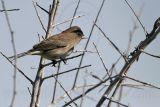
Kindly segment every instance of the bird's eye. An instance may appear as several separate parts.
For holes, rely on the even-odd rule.
[[[84,33],[80,30],[77,30],[73,31],[73,32],[80,36],[84,35],[82,34]]]

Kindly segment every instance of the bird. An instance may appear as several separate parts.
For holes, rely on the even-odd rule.
[[[86,38],[83,33],[80,27],[78,26],[71,26],[71,27],[65,30],[60,33],[49,37],[43,40],[37,44],[33,45],[33,48],[27,51],[16,55],[17,58],[19,58],[23,57],[27,55],[39,55],[46,59],[53,61],[55,64],[56,60],[57,59],[61,59],[64,63],[64,59],[72,53],[75,47],[82,39],[86,39]],[[12,56],[7,58],[11,59],[15,60],[15,56]]]

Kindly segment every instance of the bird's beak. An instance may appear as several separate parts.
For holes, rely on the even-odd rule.
[[[83,36],[82,35],[82,39],[87,39],[87,37]]]

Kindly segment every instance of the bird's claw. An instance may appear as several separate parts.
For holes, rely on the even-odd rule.
[[[56,67],[57,61],[56,60],[52,60],[52,66]]]
[[[64,64],[67,64],[67,60],[66,59],[62,59],[61,57],[61,61],[62,60]]]

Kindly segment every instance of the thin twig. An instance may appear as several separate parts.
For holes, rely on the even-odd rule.
[[[127,64],[126,62],[125,64],[122,68],[119,74],[119,76],[122,76],[127,74],[130,67],[137,59],[141,54],[142,52],[139,50],[143,50],[156,38],[160,31],[160,23],[159,25],[160,21],[159,22],[160,18],[156,19],[159,20],[154,23],[159,26],[154,27],[151,33],[147,35],[147,38],[139,43],[138,47],[132,56],[133,57],[129,59]],[[119,87],[122,82],[123,82],[123,78],[118,77],[114,79],[114,80],[107,89],[104,93],[103,95],[100,99],[97,105],[98,107],[102,105],[106,99],[106,97],[104,95],[108,95],[115,86]],[[117,89],[119,88],[115,88],[115,92]]]
[[[99,26],[95,23],[95,25],[101,32],[104,36],[111,44],[117,51],[120,55],[124,58],[125,62],[129,62],[128,61],[126,57],[115,44],[110,40]]]
[[[58,75],[54,77],[55,79],[54,87],[53,91],[53,95],[51,103],[54,103],[56,92],[57,85],[58,79]],[[58,64],[58,68],[56,74],[59,74],[60,68],[60,63],[61,65],[60,61]]]
[[[39,14],[37,9],[35,3],[38,4],[34,1],[36,0],[32,0],[33,5],[36,12],[36,14],[41,25],[43,30],[45,31],[45,34],[47,32],[44,26],[44,24],[43,24]]]
[[[127,76],[125,76],[123,77],[137,82],[151,87],[153,88],[160,89],[160,87],[158,87],[149,83],[138,80]]]
[[[73,20],[74,19],[76,19],[84,16],[86,15],[77,15],[79,16],[75,16],[62,22],[54,24],[51,26],[53,27],[66,23]]]
[[[107,74],[111,81],[111,78],[107,68],[103,60],[103,59],[100,54],[97,47],[93,41],[94,48],[95,46],[96,52],[97,52],[100,59],[103,65],[103,67],[104,67]]]
[[[49,35],[50,37],[50,35],[54,28],[53,26],[55,21],[55,19],[58,9],[59,4],[59,0],[53,0],[52,7],[50,11],[48,12],[50,12],[49,17],[49,19],[47,29],[46,37],[45,37],[46,39]]]
[[[110,79],[108,78],[100,82],[94,86],[90,88],[83,93],[76,97],[71,101],[68,102],[64,105],[61,107],[65,107],[71,104],[72,102],[77,100],[85,95],[86,95],[90,92],[97,88]],[[112,77],[112,78],[116,78],[114,77],[116,76]]]
[[[32,93],[31,95],[31,89],[30,91],[29,87],[27,87],[28,91],[31,97]]]
[[[83,89],[85,87],[86,88],[91,87],[96,85],[98,84],[91,84],[89,85],[85,85],[87,86],[82,85],[80,86],[76,86],[75,88],[68,91],[67,92],[68,94],[72,94],[74,92],[75,94],[75,91],[79,89]],[[65,94],[59,97],[54,103],[54,104],[58,103],[62,100],[67,96],[66,93]],[[78,93],[78,95],[79,95],[79,94]],[[86,96],[85,95],[85,97],[86,97]]]
[[[12,65],[14,67],[27,79],[32,85],[33,83],[33,81],[24,73],[23,72],[22,70],[21,70],[12,63],[12,60],[11,62],[7,56],[5,56],[1,51],[0,54],[9,61]]]
[[[139,27],[137,23],[137,21],[133,20],[133,27],[131,31],[130,29],[129,35],[129,39],[126,52],[126,56],[128,56],[130,51],[132,41],[134,34]],[[144,7],[144,3],[139,10],[138,14],[137,15],[138,18],[140,18]]]
[[[130,107],[119,102],[112,99],[113,98],[107,98],[107,97],[105,98],[112,102],[117,103],[117,104],[125,107]],[[109,106],[108,106],[106,107],[111,107]]]
[[[76,14],[79,7],[80,3],[81,0],[78,0],[78,2],[73,14],[73,16],[74,18]],[[75,19],[72,19],[70,24],[70,28],[71,27],[74,20]]]
[[[115,96],[117,91],[118,91],[118,89],[121,85],[119,81],[118,83],[110,98],[111,99],[115,97],[113,96]],[[111,105],[112,101],[110,99],[109,101],[107,107],[111,107]]]
[[[120,56],[116,61],[116,62],[112,64],[112,66],[109,70],[110,75],[112,75],[115,67],[118,63],[120,60],[122,56]],[[103,79],[106,78],[107,75],[106,74],[103,78]]]
[[[126,56],[128,56],[130,51],[133,38],[134,34],[139,27],[137,23],[137,21],[133,20],[133,26],[132,30],[129,31],[129,39],[126,51]],[[118,99],[118,102],[120,102],[123,94],[123,88],[124,90],[123,85],[120,86],[120,87]],[[144,3],[139,10],[138,14],[136,14],[139,20],[140,18],[144,7]],[[117,107],[120,107],[119,103],[118,105],[117,103]]]
[[[58,76],[54,77],[54,78],[63,90],[69,98],[71,100],[72,100],[71,96],[69,94],[59,81],[58,81],[56,77]],[[73,102],[76,107],[78,107],[78,105],[74,102]],[[54,102],[53,101],[53,103],[54,103]]]
[[[39,66],[36,76],[35,81],[34,79],[34,83],[32,89],[32,95],[30,105],[30,107],[36,107],[38,106],[40,102],[40,98],[41,86],[43,82],[42,77],[43,79],[43,67],[42,63],[43,64],[45,60],[41,57],[40,59]],[[52,26],[55,20],[54,20],[56,16],[57,8],[58,8],[59,0],[53,0],[51,8],[49,12],[50,12],[49,17],[48,23],[47,30],[45,38],[49,37],[50,36],[53,29],[51,26]]]
[[[96,52],[85,50],[76,50],[72,53],[82,52],[91,53],[98,53]]]
[[[156,58],[160,58],[160,55],[154,55],[149,53],[142,50],[140,51],[148,55]]]
[[[42,7],[36,2],[36,6],[37,6],[41,9],[48,14],[50,14],[47,10]]]
[[[81,97],[80,106],[78,107],[83,107],[82,104],[83,106],[84,98],[85,94],[84,94],[87,83],[85,77],[84,78],[84,86],[82,90],[82,92],[83,96]]]
[[[121,101],[123,93],[123,86],[122,84],[119,91],[118,102],[120,102]],[[117,104],[117,107],[120,107],[120,104]]]
[[[96,75],[91,73],[89,73],[89,74],[95,79],[100,81],[104,81],[101,79]]]
[[[92,35],[94,28],[95,25],[93,24],[88,38],[86,44],[84,48],[84,50],[87,50],[88,45]],[[98,19],[102,9],[106,0],[103,0],[101,4],[100,8],[97,14],[94,22],[96,23]],[[72,88],[72,90],[75,86],[78,78],[79,70],[81,69],[78,69],[76,73],[76,74]],[[81,66],[83,61],[85,52],[83,52],[83,54],[81,58],[79,64],[79,68]]]
[[[5,10],[0,10],[0,12],[11,11],[19,11],[21,9],[5,9],[7,10],[3,9]]]
[[[144,31],[145,35],[149,34],[148,33],[142,23],[139,18],[136,14],[134,10],[128,2],[127,0],[125,0],[125,1],[134,14],[141,26]]]
[[[81,69],[92,66],[90,65],[85,65],[87,66],[83,66],[78,68],[73,68],[73,69],[62,72],[61,72],[57,74],[53,74],[49,76],[43,78],[43,81],[50,78],[55,77],[55,76],[64,74],[78,69]]]
[[[82,56],[84,54],[81,54],[67,58],[63,59],[67,61],[68,60],[76,58]],[[41,67],[44,68],[45,67],[53,64],[53,62],[51,62],[46,64],[45,64]],[[63,60],[59,60],[56,62],[61,62]]]
[[[16,92],[17,94],[16,89],[16,83],[17,71],[16,67],[17,69],[17,55],[15,43],[14,38],[14,31],[12,29],[8,14],[6,10],[5,4],[6,3],[2,0],[1,1],[3,10],[5,10],[4,12],[5,14],[6,19],[10,34],[11,38],[11,42],[13,50],[14,56],[14,60],[15,58],[14,63],[15,67],[14,67],[13,82],[13,93],[11,102],[10,107],[13,107],[14,105],[15,100],[16,96]]]

